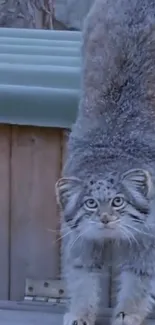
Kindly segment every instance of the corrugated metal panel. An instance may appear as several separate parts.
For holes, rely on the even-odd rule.
[[[31,64],[27,65],[23,64],[9,64],[4,62],[1,64],[0,62],[0,85],[16,85],[32,87],[31,86],[37,87],[57,89],[67,89],[71,90],[73,89],[77,90],[80,86],[80,71],[79,67],[70,67],[50,65],[35,65]]]
[[[0,109],[0,123],[59,127],[66,128],[70,128],[75,119],[79,100],[80,78],[80,46],[81,32],[33,30],[21,29],[14,29],[0,28],[0,100],[1,104]]]
[[[0,54],[0,60],[1,64],[2,62],[11,64],[15,64],[18,63],[26,65],[26,64],[41,65],[50,65],[55,66],[55,65],[60,67],[63,66],[67,67],[71,66],[75,67],[79,67],[80,63],[80,59],[79,57],[67,56],[63,56],[63,57],[59,55],[60,56],[41,55],[34,56],[33,54],[20,54],[14,53],[16,54],[10,54],[6,53],[4,54]]]
[[[38,39],[61,40],[72,40],[77,41],[81,40],[81,32],[75,31],[56,31],[46,30],[40,29],[42,30],[36,29],[27,29],[9,28],[0,28],[0,37],[9,37],[28,38]]]
[[[0,123],[23,125],[46,126],[52,127],[56,127],[69,128],[74,121],[76,116],[77,106],[79,95],[78,90],[62,89],[55,89],[39,87],[10,85],[0,85]]]
[[[21,54],[33,54],[37,56],[39,54],[46,55],[50,55],[50,56],[54,55],[67,56],[79,57],[80,56],[80,52],[78,48],[76,47],[61,46],[61,42],[60,40],[60,45],[55,47],[50,46],[28,45],[21,45],[19,44],[15,45],[3,44],[0,43],[0,53],[9,53],[16,54],[14,53]],[[0,41],[1,43],[1,39]]]
[[[15,37],[9,37],[11,36],[6,37],[0,36],[1,42],[1,44],[18,45],[27,45],[32,46],[30,45],[46,46],[59,47],[60,45],[63,47],[79,47],[79,46],[81,42],[77,40],[63,39],[63,38],[59,40],[59,39],[38,39],[25,38]],[[60,42],[61,40],[61,44]]]

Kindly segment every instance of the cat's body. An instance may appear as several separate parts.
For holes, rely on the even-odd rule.
[[[135,0],[131,1],[123,0],[97,0],[94,5],[85,23],[83,51],[84,55],[82,95],[77,121],[73,128],[69,144],[69,150],[67,163],[64,171],[64,175],[74,175],[83,176],[90,171],[90,173],[94,172],[94,167],[100,170],[98,172],[104,172],[106,167],[111,169],[110,164],[116,168],[119,163],[126,169],[128,165],[137,166],[143,165],[152,162],[153,157],[155,162],[155,75],[154,71],[155,61],[155,5],[154,1],[142,0]],[[92,164],[86,162],[91,159]],[[98,160],[95,159],[97,154]],[[75,156],[73,160],[71,156]]]
[[[113,320],[113,325],[140,325],[151,309],[155,301],[155,2],[151,0],[95,0],[85,23],[83,53],[82,92],[77,119],[70,136],[68,146],[67,160],[63,170],[63,178],[57,184],[57,191],[58,199],[62,208],[62,235],[65,236],[62,248],[63,262],[65,275],[68,279],[69,294],[71,298],[70,312],[65,319],[65,325],[94,325],[97,310],[99,295],[98,275],[105,263],[104,252],[104,246],[111,242],[118,243],[120,272],[120,288]]]

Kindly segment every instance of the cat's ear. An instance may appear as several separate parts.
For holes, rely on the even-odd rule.
[[[80,187],[81,189],[82,182],[81,180],[75,177],[70,177],[68,178],[60,178],[57,182],[55,187],[57,202],[60,206],[62,208],[66,207],[65,206],[69,201],[74,199],[75,200],[77,195],[79,195]]]
[[[153,185],[152,178],[151,174],[147,171],[142,169],[130,169],[129,171],[125,172],[122,176],[122,182],[125,184],[130,188],[132,187],[135,191],[143,193],[148,199],[151,195],[153,190]]]

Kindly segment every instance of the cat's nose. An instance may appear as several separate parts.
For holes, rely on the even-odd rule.
[[[108,213],[103,213],[101,217],[101,222],[105,224],[109,223],[109,217]]]

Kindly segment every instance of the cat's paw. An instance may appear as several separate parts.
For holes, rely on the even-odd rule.
[[[76,316],[70,313],[68,313],[64,316],[64,320],[63,325],[94,325],[94,322],[93,322],[87,321],[89,320],[84,317],[77,317],[77,314]]]
[[[128,315],[123,312],[120,312],[120,313],[116,315],[112,322],[112,325],[141,325],[141,322],[140,317],[139,317],[135,314],[130,314]]]

